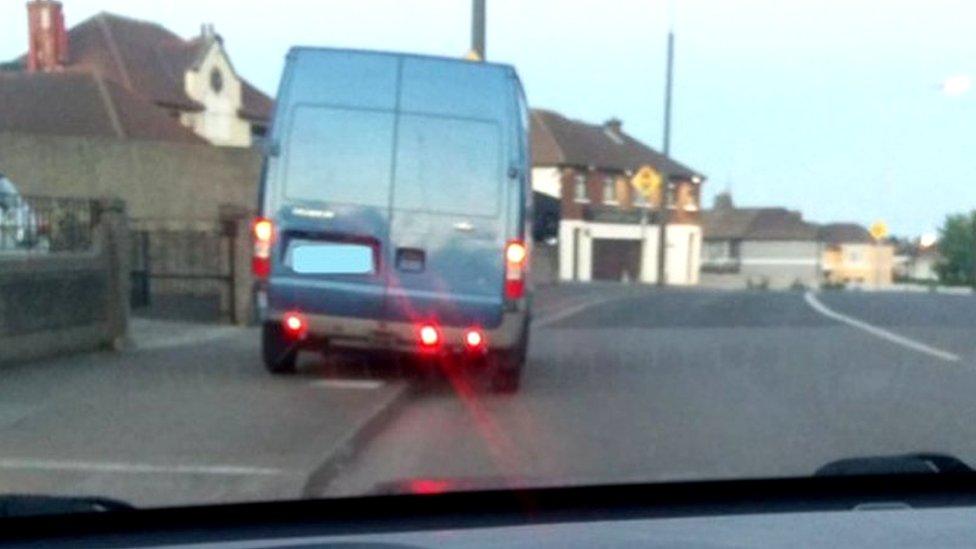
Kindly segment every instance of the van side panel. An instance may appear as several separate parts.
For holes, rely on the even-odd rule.
[[[389,240],[389,208],[396,112],[398,61],[393,57],[357,52],[295,51],[290,61],[276,116],[274,140],[281,145],[274,187],[267,189],[269,209],[277,228],[268,298],[272,310],[294,309],[314,314],[382,319],[385,309],[385,262],[383,256]],[[291,263],[296,251],[339,245],[365,246],[374,252],[373,272],[359,273],[306,272]]]

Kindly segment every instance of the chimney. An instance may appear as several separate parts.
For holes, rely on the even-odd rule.
[[[732,198],[731,192],[723,192],[718,194],[714,198],[714,209],[719,210],[730,210],[734,209],[734,204]]]
[[[621,131],[622,125],[622,121],[617,118],[612,118],[604,122],[604,127],[609,130],[619,135]]]
[[[200,35],[202,39],[206,42],[210,42],[212,40],[217,42],[223,45],[223,40],[221,36],[216,32],[215,27],[213,23],[202,23],[201,26],[201,31]]]
[[[27,3],[29,31],[29,44],[27,62],[27,71],[32,72],[48,72],[62,69],[68,62],[68,39],[64,21],[63,11],[61,2],[54,0],[33,0]]]

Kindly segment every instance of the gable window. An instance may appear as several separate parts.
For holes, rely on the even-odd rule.
[[[589,201],[587,196],[586,181],[585,175],[581,174],[574,175],[574,201],[584,203]]]
[[[602,203],[607,204],[616,205],[618,202],[616,194],[615,182],[613,178],[608,176],[602,179]]]
[[[224,82],[222,72],[217,68],[213,68],[210,74],[210,86],[213,92],[218,94],[222,91]]]

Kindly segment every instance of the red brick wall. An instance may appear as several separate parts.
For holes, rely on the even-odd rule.
[[[687,181],[680,181],[674,184],[674,200],[675,208],[671,213],[671,220],[673,223],[686,224],[698,224],[700,221],[700,185]],[[691,206],[695,209],[691,212],[685,207]]]
[[[592,170],[566,167],[561,172],[561,209],[562,219],[573,220],[582,219],[584,207],[589,204],[596,205],[603,205],[603,182],[605,177],[614,178],[618,207],[627,210],[635,208],[636,192],[631,186],[628,177],[625,173],[600,170]],[[689,211],[684,206],[693,205],[700,209],[700,185],[687,181],[674,182],[674,200],[676,207],[671,213],[670,218],[672,223],[693,224],[700,224],[700,214],[699,210]],[[575,201],[575,182],[577,174],[582,174],[586,178],[587,204]]]

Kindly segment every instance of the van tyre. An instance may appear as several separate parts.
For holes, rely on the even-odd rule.
[[[298,346],[293,342],[286,340],[280,325],[276,323],[265,323],[262,328],[262,354],[265,367],[270,373],[278,375],[293,374],[296,370]]]

